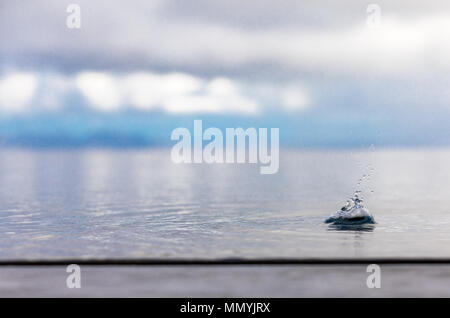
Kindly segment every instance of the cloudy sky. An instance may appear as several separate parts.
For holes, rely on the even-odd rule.
[[[281,143],[290,146],[416,146],[437,146],[450,144],[450,3],[446,1],[361,1],[227,0],[85,1],[18,0],[0,2],[0,137],[3,144],[36,145],[164,145],[170,143],[170,131],[179,126],[190,126],[195,118],[204,119],[206,125],[222,127],[279,127]],[[67,28],[68,7],[72,2],[80,7],[81,28]]]

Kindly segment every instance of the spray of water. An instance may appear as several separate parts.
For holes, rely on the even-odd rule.
[[[360,178],[357,184],[357,188],[354,193],[352,197],[347,200],[345,205],[338,211],[329,216],[325,221],[325,223],[342,224],[356,224],[375,223],[374,217],[370,213],[364,206],[364,200],[363,193],[364,186],[368,186],[373,173],[374,169],[370,163],[366,168],[367,172]],[[372,194],[375,191],[371,190],[364,192]]]

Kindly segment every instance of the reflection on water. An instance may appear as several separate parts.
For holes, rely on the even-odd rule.
[[[375,228],[375,224],[330,224],[327,230],[332,231],[342,231],[361,232],[373,232]]]
[[[394,256],[450,256],[450,210],[450,168],[450,150],[352,152],[344,151],[281,151],[280,156],[280,171],[274,175],[260,175],[257,165],[244,164],[200,165],[177,165],[170,162],[170,149],[136,151],[98,150],[33,151],[17,150],[1,150],[0,155],[0,257],[149,257],[371,257]],[[376,226],[346,227],[323,224],[330,211],[335,211],[348,193],[352,193],[368,164],[376,168],[376,173],[371,176],[371,191],[364,201],[378,220]]]

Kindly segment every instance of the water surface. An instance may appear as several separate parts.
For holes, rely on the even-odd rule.
[[[274,175],[261,175],[257,164],[175,165],[170,160],[170,149],[146,150],[19,150],[5,149],[0,152],[0,258],[123,257],[185,257],[189,258],[244,257],[446,257],[450,256],[450,150],[426,150],[314,151],[282,150],[280,154],[280,171]],[[343,205],[359,186],[363,192],[366,206],[374,216],[377,224],[364,230],[333,227],[323,223],[324,219]],[[369,167],[374,167],[370,177],[358,186],[359,179],[368,171]]]

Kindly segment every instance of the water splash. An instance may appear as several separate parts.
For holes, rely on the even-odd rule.
[[[344,206],[338,211],[329,216],[325,221],[325,223],[342,224],[358,224],[375,223],[375,219],[370,213],[363,205],[363,199],[359,196],[360,191],[355,191],[354,196],[348,200]]]
[[[330,223],[338,225],[365,224],[374,224],[375,220],[374,218],[367,208],[363,204],[364,201],[362,187],[364,181],[369,182],[373,172],[374,168],[369,164],[367,167],[368,173],[362,175],[357,184],[357,189],[354,193],[352,197],[347,200],[345,205],[338,211],[329,216],[325,221],[325,223]],[[369,193],[373,193],[372,189]]]

